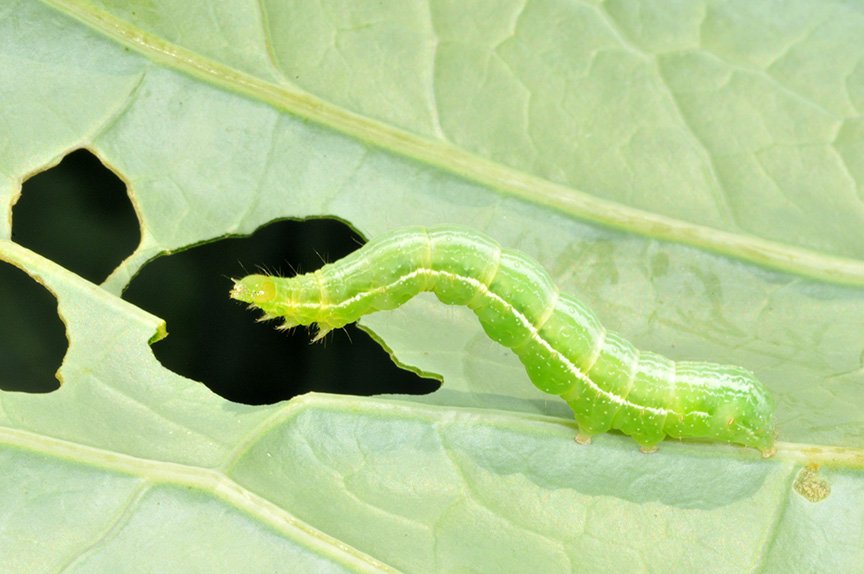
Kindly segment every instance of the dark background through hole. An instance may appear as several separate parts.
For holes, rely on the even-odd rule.
[[[7,391],[48,392],[55,390],[60,386],[55,374],[61,365],[67,346],[64,326],[57,313],[57,302],[53,295],[22,271],[7,263],[0,261],[0,389]]]
[[[126,185],[89,151],[78,150],[69,154],[55,167],[33,176],[23,184],[21,196],[13,208],[12,240],[94,282],[101,282],[138,244],[140,237],[138,221],[126,192]],[[0,389],[33,392],[49,392],[59,387],[55,376],[67,349],[65,328],[58,316],[56,299],[27,275],[9,264],[0,264]]]
[[[101,283],[120,262],[134,251],[140,241],[139,223],[126,191],[126,184],[87,150],[76,150],[68,155],[55,167],[33,176],[23,184],[21,196],[13,209],[12,240],[95,283]]]
[[[225,239],[153,261],[134,279],[124,294],[125,299],[167,320],[170,336],[154,345],[156,356],[167,367],[188,377],[204,381],[217,393],[234,401],[254,404],[271,403],[313,390],[362,395],[385,393],[425,394],[436,389],[438,384],[397,367],[385,351],[364,332],[354,325],[332,332],[321,342],[312,344],[309,330],[302,327],[288,331],[276,331],[277,322],[257,323],[260,312],[248,310],[245,305],[229,299],[230,277],[238,277],[264,269],[277,274],[293,275],[291,267],[301,272],[311,271],[352,251],[360,246],[360,239],[344,224],[334,220],[281,221],[266,226],[250,237]]]
[[[152,346],[156,356],[168,369],[204,383],[227,399],[250,404],[273,403],[311,390],[366,395],[381,393],[423,394],[437,389],[438,383],[398,368],[380,346],[354,325],[330,334],[324,342],[312,345],[306,328],[287,332],[276,331],[273,324],[256,323],[256,314],[228,298],[231,278],[257,271],[259,266],[276,273],[312,270],[357,248],[361,241],[347,226],[335,220],[323,220],[281,221],[268,226],[249,238],[228,238],[160,258],[145,266],[124,293],[124,298],[166,320],[170,336]],[[59,165],[28,180],[13,213],[13,239],[98,284],[136,247],[140,237],[138,223],[122,181],[86,150],[72,152]],[[67,345],[65,339],[43,335],[53,320],[62,327],[56,314],[56,303],[48,294],[49,315],[29,321],[36,335],[26,339],[40,348],[40,355],[62,357]],[[36,392],[57,388],[52,375],[61,362],[57,360],[46,383],[44,373],[24,383],[30,368],[18,366],[9,378],[18,389]],[[12,305],[35,301],[30,295],[13,293],[5,300]],[[4,329],[0,342],[16,335]],[[25,360],[34,354],[16,351]]]

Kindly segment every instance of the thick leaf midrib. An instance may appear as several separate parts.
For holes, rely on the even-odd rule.
[[[623,205],[502,165],[440,141],[427,139],[339,107],[301,91],[277,86],[134,28],[130,23],[103,11],[79,5],[73,0],[41,0],[46,4],[74,18],[87,26],[158,63],[218,86],[268,104],[275,108],[350,136],[369,144],[482,184],[498,191],[579,219],[655,239],[684,244],[769,267],[837,284],[864,285],[864,261],[841,257],[752,236],[723,231]]]
[[[442,406],[413,402],[409,399],[332,395],[324,393],[309,393],[291,401],[246,435],[228,454],[224,463],[213,469],[152,459],[121,453],[11,427],[0,425],[0,444],[41,453],[52,457],[146,478],[159,482],[192,485],[217,494],[220,490],[219,484],[231,481],[228,477],[231,470],[247,449],[265,435],[306,411],[328,411],[350,413],[362,412],[379,420],[390,418],[407,418],[432,424],[467,417],[475,423],[528,434],[569,433],[572,429],[564,428],[564,419],[551,416],[510,412],[487,408]],[[777,442],[777,453],[765,462],[789,462],[797,464],[818,464],[835,468],[864,469],[864,448],[802,444],[786,442]],[[678,443],[674,441],[666,441],[660,447],[678,445],[690,448],[728,450],[730,458],[760,458],[756,450],[720,445]]]

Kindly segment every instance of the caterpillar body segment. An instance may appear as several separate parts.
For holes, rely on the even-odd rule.
[[[351,323],[368,313],[398,307],[420,292],[431,291],[445,304],[468,306],[478,317],[485,332],[497,342],[512,349],[523,364],[532,382],[544,392],[561,396],[573,410],[578,425],[580,442],[588,442],[591,435],[616,430],[634,438],[645,451],[653,450],[665,436],[735,443],[759,449],[766,457],[774,453],[773,401],[764,387],[750,371],[735,366],[691,361],[674,362],[656,353],[640,352],[620,335],[606,330],[591,310],[573,296],[561,294],[549,275],[535,260],[517,251],[504,249],[488,236],[468,228],[447,226],[427,228],[402,228],[374,239],[359,250],[312,273],[285,278],[254,274],[236,281],[230,296],[262,310],[265,318],[282,318],[284,327],[318,324],[318,339],[331,330]]]

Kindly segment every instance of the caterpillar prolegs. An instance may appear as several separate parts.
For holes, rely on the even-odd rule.
[[[318,324],[317,340],[331,330],[355,321],[365,314],[398,307],[421,291],[431,291],[446,305],[464,305],[473,310],[489,337],[514,351],[523,364],[531,380],[541,391],[561,396],[573,410],[579,429],[578,441],[587,443],[591,435],[615,429],[634,438],[645,451],[653,450],[665,436],[737,443],[760,450],[766,457],[774,453],[773,401],[764,386],[748,371],[740,367],[703,362],[674,361],[652,352],[639,351],[620,335],[606,330],[586,306],[574,297],[561,293],[538,262],[519,252],[503,248],[488,236],[468,228],[447,226],[427,228],[404,228],[382,235],[346,257],[311,273],[285,278],[254,274],[236,281],[230,296],[263,310],[265,319],[282,318],[284,327]]]

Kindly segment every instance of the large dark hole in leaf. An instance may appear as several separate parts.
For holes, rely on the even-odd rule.
[[[225,239],[160,258],[148,264],[131,283],[123,295],[125,299],[165,319],[170,335],[153,346],[154,353],[166,367],[185,376],[204,382],[216,393],[230,400],[251,404],[272,403],[311,391],[364,395],[384,393],[424,394],[436,390],[439,382],[421,378],[396,366],[385,351],[364,332],[352,325],[332,333],[322,343],[310,344],[310,333],[304,328],[278,332],[274,323],[256,323],[258,315],[228,297],[232,277],[238,277],[264,269],[275,274],[287,275],[315,270],[326,261],[334,261],[359,247],[361,240],[345,225],[334,220],[279,221],[262,229],[250,237]]]
[[[53,295],[26,274],[8,263],[0,262],[0,389],[8,391],[21,391],[37,393],[49,392],[57,389],[59,385],[55,375],[61,364],[67,348],[65,328],[57,313],[57,303]]]
[[[101,283],[118,264],[134,250],[140,240],[140,227],[124,183],[91,153],[85,150],[78,150],[69,154],[56,166],[32,177],[23,184],[21,197],[13,208],[13,240],[93,282]]]

